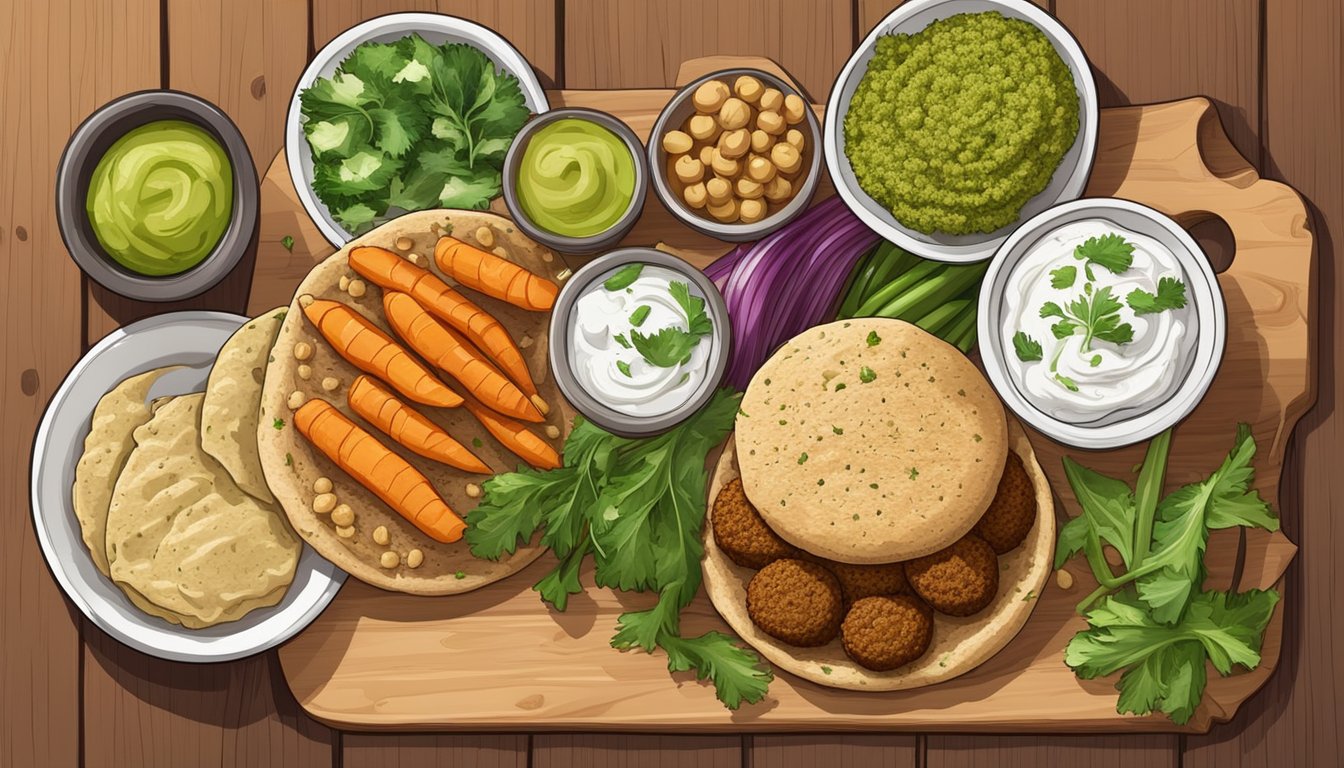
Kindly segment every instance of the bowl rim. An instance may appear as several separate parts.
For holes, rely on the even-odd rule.
[[[58,161],[54,197],[58,230],[68,252],[84,274],[109,291],[131,299],[152,302],[167,302],[190,298],[205,292],[229,275],[250,248],[256,235],[259,212],[259,184],[250,150],[239,128],[220,107],[194,94],[170,89],[149,89],[126,94],[99,107],[79,124],[68,140]],[[138,274],[114,262],[98,240],[88,216],[86,199],[92,174],[110,146],[129,131],[149,123],[174,119],[192,123],[216,139],[230,161],[233,180],[233,202],[226,228],[212,250],[197,265],[174,275],[152,276]]]
[[[785,226],[806,211],[816,193],[822,172],[822,126],[813,109],[811,101],[800,87],[771,72],[751,67],[731,67],[708,73],[679,88],[660,112],[650,132],[647,147],[649,168],[655,194],[666,209],[680,222],[700,233],[726,242],[746,242],[761,239]],[[688,100],[699,86],[710,80],[725,80],[744,75],[753,76],[788,94],[796,94],[805,100],[805,121],[811,134],[812,150],[802,187],[790,202],[777,212],[751,224],[733,223],[726,224],[705,218],[683,204],[672,191],[661,169],[665,166],[666,153],[658,138],[667,132],[673,112]]]
[[[1031,217],[1021,216],[1014,222],[992,233],[975,233],[963,236],[971,242],[959,244],[927,242],[902,225],[895,226],[868,209],[865,200],[877,205],[858,185],[840,148],[843,136],[840,123],[850,101],[841,97],[851,81],[867,73],[857,71],[860,60],[875,47],[877,40],[911,17],[940,6],[975,6],[974,10],[951,10],[944,18],[962,13],[981,13],[1005,8],[1021,16],[1045,34],[1074,76],[1074,84],[1079,96],[1079,131],[1065,158],[1078,147],[1080,153],[1061,190],[1044,208],[1082,198],[1095,160],[1100,112],[1094,75],[1082,47],[1067,27],[1041,8],[1025,0],[908,0],[879,21],[855,49],[833,83],[824,117],[824,149],[827,167],[837,193],[856,216],[885,239],[922,258],[951,263],[972,263],[990,259],[1013,231]],[[1041,199],[1048,187],[1026,203]],[[1057,176],[1065,166],[1062,162],[1054,171]]]
[[[628,247],[612,251],[589,262],[566,281],[556,301],[550,322],[548,358],[550,368],[563,397],[587,418],[599,426],[619,436],[635,438],[650,436],[667,431],[695,414],[712,399],[727,370],[731,352],[732,332],[726,305],[716,285],[702,272],[677,256],[648,247]],[[663,267],[682,274],[699,288],[706,301],[706,307],[714,326],[715,354],[709,358],[707,375],[698,392],[684,403],[666,413],[647,417],[634,416],[606,406],[588,393],[572,373],[569,355],[569,331],[571,314],[577,301],[598,278],[613,270],[634,262]]]
[[[318,49],[295,83],[286,114],[284,129],[286,164],[290,180],[305,211],[321,233],[337,249],[356,239],[335,221],[330,212],[313,191],[311,175],[307,173],[304,164],[312,165],[311,149],[304,137],[300,98],[301,93],[360,44],[380,35],[397,33],[403,36],[428,33],[466,37],[501,69],[507,71],[518,79],[526,105],[535,116],[549,111],[549,102],[534,69],[517,48],[504,37],[488,27],[454,15],[434,12],[392,12],[368,19],[346,29]]]
[[[642,141],[624,122],[610,113],[590,108],[566,107],[549,110],[530,119],[515,136],[506,155],[502,173],[502,187],[505,204],[513,223],[529,237],[558,252],[579,255],[593,254],[615,244],[635,226],[642,214],[649,184],[649,171]],[[525,152],[536,132],[550,123],[563,119],[576,119],[594,123],[609,130],[620,138],[632,155],[635,177],[631,201],[619,219],[604,231],[589,236],[577,237],[556,234],[534,223],[527,215],[517,197],[517,174]]]
[[[1001,399],[1021,420],[1050,438],[1071,447],[1098,450],[1114,449],[1145,441],[1184,420],[1198,406],[1214,381],[1225,352],[1227,332],[1226,303],[1211,263],[1192,236],[1174,220],[1154,208],[1130,200],[1118,198],[1083,198],[1055,206],[1033,217],[1016,229],[994,256],[985,275],[977,307],[977,328],[984,371]],[[1190,367],[1182,380],[1161,403],[1147,411],[1100,425],[1078,424],[1056,418],[1039,409],[1019,388],[1005,362],[1009,353],[1000,336],[1003,287],[1030,246],[1065,223],[1083,218],[1107,218],[1113,211],[1140,217],[1149,227],[1142,234],[1166,233],[1182,247],[1172,250],[1190,285],[1190,294],[1199,324]]]

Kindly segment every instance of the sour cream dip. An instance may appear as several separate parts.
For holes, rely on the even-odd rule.
[[[1186,289],[1190,281],[1172,251],[1155,239],[1094,217],[1066,224],[1039,239],[1023,256],[1005,283],[1000,325],[1006,366],[1012,382],[1037,409],[1062,422],[1085,424],[1132,417],[1156,409],[1175,394],[1190,370],[1199,333],[1197,314]]]

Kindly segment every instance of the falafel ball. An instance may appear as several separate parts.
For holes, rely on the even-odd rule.
[[[917,598],[909,595],[867,596],[855,602],[842,623],[842,644],[847,654],[856,662],[866,668],[878,671],[889,671],[905,665],[921,657],[929,648],[933,631],[932,611]]]
[[[999,567],[996,554],[988,543],[975,534],[968,534],[946,549],[905,563],[906,577],[913,591],[936,610],[947,615],[962,617],[971,616],[990,604],[998,591]]]
[[[796,559],[780,559],[766,566],[756,573],[747,587],[747,607],[750,618],[763,631],[781,641],[798,647],[815,647],[827,644],[838,634],[843,616],[842,594],[838,580],[830,571],[818,564]]]
[[[737,565],[749,568],[760,569],[781,558],[797,558],[800,554],[799,550],[786,542],[771,530],[756,509],[746,497],[741,478],[733,480],[722,489],[715,500],[712,512],[712,525],[714,538],[719,547]]]
[[[909,589],[902,563],[870,565],[842,563],[833,561],[824,561],[823,565],[834,573],[841,585],[843,595],[846,605],[850,605],[863,598],[908,593]]]
[[[997,554],[1007,553],[1021,544],[1035,523],[1037,512],[1035,490],[1019,456],[1009,450],[1005,467],[999,482],[996,494],[985,513],[973,528],[973,532],[987,542]]]

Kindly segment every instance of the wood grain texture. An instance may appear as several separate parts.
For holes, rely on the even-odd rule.
[[[815,734],[811,735],[760,735],[748,737],[748,760],[745,768],[812,768],[817,765],[832,768],[914,768],[917,764],[917,737],[913,735]]]
[[[927,741],[927,757],[923,764],[927,768],[1040,768],[1044,766],[1102,768],[1175,768],[1179,766],[1178,737],[1169,735],[1101,736],[1086,737],[1041,735],[1029,737],[997,736],[950,736],[930,735]]]
[[[82,351],[82,275],[66,253],[57,228],[53,204],[56,167],[67,137],[99,104],[126,93],[159,84],[159,10],[157,1],[79,2],[57,0],[0,4],[0,102],[5,105],[0,115],[0,268],[4,343],[0,350],[4,400],[0,425],[6,437],[0,450],[0,496],[7,535],[0,544],[0,645],[5,650],[0,660],[0,765],[76,765],[80,759],[79,620],[48,573],[33,532],[28,495],[32,437],[48,400]]]
[[[673,85],[680,63],[696,57],[723,54],[762,56],[780,63],[816,102],[825,100],[835,76],[850,54],[853,38],[853,8],[849,0],[818,0],[810,3],[793,0],[749,0],[729,3],[722,0],[685,0],[680,2],[632,3],[622,0],[565,0],[565,86],[572,89],[656,88]]]
[[[442,735],[420,734],[368,734],[353,733],[342,736],[342,768],[457,768],[462,765],[477,768],[527,768],[529,761],[529,738],[525,735]]]
[[[465,18],[489,27],[512,43],[532,65],[545,87],[561,86],[560,30],[556,12],[560,3],[550,0],[419,0],[322,0],[313,4],[313,38],[315,47],[319,49],[342,31],[362,21],[389,13],[405,11],[435,11]]]
[[[1344,663],[1339,654],[1344,618],[1337,608],[1344,585],[1344,575],[1336,556],[1344,542],[1344,529],[1338,521],[1343,483],[1338,466],[1344,431],[1339,409],[1344,400],[1344,361],[1338,347],[1344,331],[1341,297],[1344,291],[1344,158],[1338,128],[1344,121],[1344,8],[1332,0],[1273,0],[1265,4],[1265,11],[1264,174],[1295,186],[1310,202],[1320,266],[1318,340],[1320,383],[1318,406],[1301,421],[1293,442],[1281,494],[1285,531],[1302,545],[1301,555],[1289,573],[1286,600],[1285,654],[1280,671],[1231,723],[1204,736],[1187,738],[1183,765],[1194,768],[1234,765],[1302,765],[1335,763],[1344,745],[1344,714],[1340,691],[1344,690]]]
[[[905,0],[857,0],[856,34],[860,38],[867,35],[878,22],[894,9],[902,4]],[[1053,11],[1053,0],[1029,0],[1034,4],[1048,11]]]
[[[649,736],[641,735],[559,734],[534,736],[532,740],[532,768],[740,768],[742,764],[741,738],[728,736]]]

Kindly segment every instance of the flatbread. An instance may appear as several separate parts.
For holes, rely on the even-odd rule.
[[[149,612],[193,629],[238,619],[253,609],[278,604],[292,580],[301,546],[279,510],[239,490],[226,470],[200,448],[200,414],[204,393],[176,397],[161,406],[150,420],[134,431],[135,446],[117,480],[107,517],[106,550],[111,576],[133,601]]]
[[[355,577],[380,588],[420,595],[440,595],[466,592],[504,578],[535,560],[543,551],[535,542],[496,562],[472,557],[464,540],[446,545],[432,540],[339,468],[293,429],[289,398],[297,390],[305,401],[318,397],[327,401],[425,475],[450,508],[464,518],[480,501],[466,492],[469,484],[479,487],[489,476],[464,472],[413,454],[354,413],[346,403],[347,390],[360,371],[339,356],[305,317],[297,301],[303,296],[340,301],[354,308],[391,337],[396,338],[383,316],[381,289],[369,282],[364,295],[356,298],[340,288],[341,279],[360,279],[348,266],[347,255],[354,246],[370,245],[425,257],[419,261],[451,286],[455,282],[434,267],[432,253],[441,231],[450,228],[455,237],[488,250],[502,249],[505,256],[535,273],[557,280],[564,265],[556,256],[515,229],[509,220],[489,213],[448,210],[433,210],[404,215],[358,238],[315,267],[299,286],[279,333],[265,377],[257,442],[266,479],[299,535],[325,557]],[[528,426],[559,451],[573,415],[553,382],[546,357],[550,314],[525,311],[458,285],[464,295],[500,321],[518,344],[541,396],[551,407],[546,423]],[[464,409],[441,409],[403,401],[448,431],[497,473],[515,470],[522,462],[495,439]],[[330,479],[339,504],[348,504],[355,514],[352,536],[340,537],[331,515],[314,512],[315,484],[320,477]],[[296,360],[295,345],[302,342],[313,347],[310,359]],[[399,555],[396,567],[383,568],[380,557],[389,550]],[[384,546],[371,538],[378,527],[386,527],[390,541]],[[407,558],[413,549],[423,553],[422,565],[411,569]],[[476,232],[488,228],[492,245],[479,243]],[[546,426],[559,428],[559,438],[548,438]],[[337,384],[331,391],[321,385],[329,377]],[[300,365],[310,368],[308,378],[299,376]],[[444,374],[440,376],[453,388],[459,386]]]
[[[982,375],[961,351],[913,325],[899,320],[865,318],[835,322],[810,329],[789,340],[756,372],[744,396],[736,429],[744,490],[771,528],[786,541],[815,554],[847,563],[884,563],[911,559],[943,549],[968,532],[992,502],[1008,447],[1003,406]]]
[[[761,631],[747,614],[746,588],[756,571],[735,565],[714,542],[711,515],[705,519],[704,585],[713,605],[735,632],[776,667],[820,685],[850,690],[883,691],[919,688],[954,678],[980,666],[1008,644],[1025,625],[1038,601],[1026,598],[1030,590],[1039,596],[1050,573],[1055,534],[1054,504],[1049,484],[1021,427],[1013,419],[1008,426],[1010,448],[1019,456],[1036,492],[1037,520],[1020,547],[998,557],[1001,570],[999,593],[988,607],[971,617],[959,618],[935,613],[932,642],[926,653],[910,664],[892,671],[878,672],[864,668],[846,655],[839,637],[823,647],[801,648],[786,644]],[[711,504],[725,485],[738,477],[738,444],[730,439],[715,470],[708,496]]]
[[[146,403],[148,394],[155,382],[165,374],[178,368],[174,366],[154,369],[131,377],[119,383],[99,400],[93,411],[90,431],[85,440],[83,453],[76,466],[72,497],[74,511],[80,526],[83,539],[98,570],[105,575],[110,575],[106,551],[105,536],[108,511],[116,480],[134,447],[133,431],[151,419],[152,409]]]
[[[285,315],[285,308],[277,308],[262,314],[243,325],[223,345],[210,372],[201,413],[202,424],[201,443],[203,450],[221,463],[239,487],[262,501],[274,503],[275,499],[265,482],[256,442],[262,385],[270,351]]]

